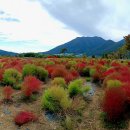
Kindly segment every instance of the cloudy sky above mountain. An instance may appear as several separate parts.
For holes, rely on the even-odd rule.
[[[130,33],[130,21],[129,17],[130,11],[129,4],[130,6],[130,0],[0,0],[0,49],[11,51],[20,52],[36,52],[45,51],[70,40],[80,36],[99,36],[105,39],[111,39],[117,41],[122,39],[126,35]]]

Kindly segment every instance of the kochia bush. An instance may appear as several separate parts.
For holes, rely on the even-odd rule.
[[[71,82],[70,83],[68,87],[68,92],[69,90],[70,97],[73,97],[79,94],[83,94],[85,91],[85,93],[89,91],[90,89],[90,87],[88,86],[83,86],[83,80],[79,79],[77,79]]]
[[[48,75],[48,71],[41,67],[36,67],[36,74],[35,75],[39,80],[44,81],[47,79]]]
[[[41,88],[41,81],[36,78],[37,77],[32,76],[28,76],[24,78],[24,81],[22,87],[22,91],[24,95],[24,96],[29,97],[35,92],[39,92],[39,91]]]
[[[75,80],[71,82],[70,83],[68,87],[68,90],[71,97],[76,96],[76,95],[81,93],[81,89],[83,84],[83,81],[80,79],[76,79],[78,80]]]
[[[32,64],[26,64],[23,69],[22,75],[23,73],[23,79],[25,76],[29,76],[29,75],[37,77],[39,80],[44,81],[45,81],[48,76],[48,73],[44,68],[36,66]]]
[[[56,77],[56,79],[55,77],[53,81],[52,79],[51,85],[54,86],[60,86],[64,88],[68,87],[67,86],[65,81],[64,78],[58,77]]]
[[[123,115],[123,114],[125,110],[125,105],[126,97],[125,93],[122,88],[123,87],[112,87],[114,88],[110,88],[105,91],[105,94],[103,102],[103,110],[107,115],[108,120],[113,121],[119,120]]]
[[[21,111],[23,112],[19,112],[16,116],[14,120],[16,124],[20,126],[24,124],[32,121],[36,121],[38,119],[36,115],[34,113],[26,111]]]
[[[42,100],[42,108],[43,108],[52,112],[58,112],[68,109],[71,105],[71,98],[70,100],[69,95],[67,91],[68,90],[66,90],[62,87],[58,86],[54,86],[50,88],[49,88],[43,93]]]
[[[12,95],[14,91],[12,88],[13,87],[7,86],[6,85],[3,89],[3,92],[4,100],[9,100],[7,101],[12,100]]]
[[[3,82],[5,85],[9,85],[13,87],[13,88],[17,88],[15,87],[20,83],[21,79],[21,74],[15,69],[9,69],[5,70],[3,77]]]
[[[36,66],[32,64],[27,64],[23,67],[22,76],[23,74],[23,78],[30,75],[35,76],[36,72]]]

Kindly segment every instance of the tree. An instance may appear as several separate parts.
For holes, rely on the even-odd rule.
[[[63,53],[67,52],[67,48],[62,48],[60,52],[61,53]]]
[[[125,41],[126,48],[129,52],[130,50],[130,34],[124,37]]]

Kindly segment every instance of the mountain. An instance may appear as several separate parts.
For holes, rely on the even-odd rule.
[[[113,52],[115,51],[124,44],[124,40],[118,41],[120,42],[115,42],[111,40],[106,40],[100,37],[78,37],[66,43],[56,47],[46,52],[43,53],[46,54],[59,54],[63,48],[66,48],[67,50],[66,54],[67,53],[82,54],[84,53],[88,55],[88,56],[95,55],[99,56],[103,54]]]
[[[15,56],[19,53],[5,51],[4,50],[0,50],[0,56]]]

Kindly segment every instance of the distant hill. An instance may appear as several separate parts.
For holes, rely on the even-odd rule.
[[[66,43],[56,47],[46,52],[43,52],[43,54],[59,54],[63,48],[66,48],[67,49],[67,53],[81,54],[86,53],[88,56],[95,55],[99,56],[103,54],[113,52],[115,51],[124,44],[124,40],[118,41],[120,42],[115,42],[111,40],[106,40],[100,37],[78,37]]]
[[[0,56],[14,56],[18,54],[19,53],[5,51],[4,50],[0,50]]]

